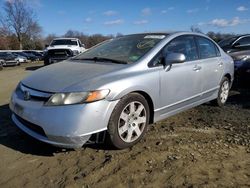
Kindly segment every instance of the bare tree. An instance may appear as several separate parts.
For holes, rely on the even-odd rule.
[[[9,32],[14,33],[19,43],[19,48],[22,49],[23,47],[23,41],[24,37],[31,39],[36,37],[36,36],[40,35],[41,31],[41,27],[40,27],[35,19],[35,16],[32,10],[27,5],[25,0],[9,0],[4,2],[4,8],[5,14],[1,16],[0,20],[3,28],[8,28]]]
[[[199,27],[192,25],[190,28],[190,29],[192,32],[203,33],[201,29]]]
[[[56,34],[49,34],[48,36],[44,38],[44,46],[47,45],[49,45],[52,40],[58,37]]]
[[[216,33],[212,31],[210,31],[206,34],[215,41],[218,42],[224,39],[233,37],[237,36],[236,34],[232,33],[222,33],[218,32]]]
[[[69,37],[76,38],[80,39],[83,44],[85,44],[85,47],[88,48],[89,48],[99,43],[111,38],[113,38],[115,37],[111,35],[109,36],[105,36],[101,34],[87,35],[81,32],[74,30],[68,30],[64,35],[64,37]]]

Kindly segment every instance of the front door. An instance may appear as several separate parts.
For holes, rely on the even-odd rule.
[[[178,64],[173,64],[170,70],[166,71],[163,68],[160,72],[160,83],[161,89],[160,93],[161,103],[160,114],[164,115],[170,112],[173,112],[183,107],[200,100],[200,96],[202,88],[202,81],[201,77],[202,67],[201,67],[195,42],[194,37],[190,35],[181,36],[174,39],[167,45],[163,51],[164,54],[173,53],[183,53],[186,57],[186,62]]]

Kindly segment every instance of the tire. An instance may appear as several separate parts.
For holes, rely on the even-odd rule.
[[[47,58],[46,58],[44,60],[44,66],[51,64],[49,63],[49,59]]]
[[[229,94],[230,86],[230,82],[228,78],[226,77],[224,77],[221,82],[220,85],[220,86],[217,98],[214,102],[214,104],[215,104],[220,107],[223,107],[225,104],[228,98]]]
[[[141,95],[137,93],[130,93],[121,99],[114,109],[111,115],[108,126],[108,140],[114,147],[118,149],[122,149],[130,147],[134,145],[141,140],[147,129],[149,122],[149,117],[150,113],[148,104],[145,98]]]

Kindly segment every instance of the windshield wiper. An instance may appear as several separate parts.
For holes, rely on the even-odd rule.
[[[120,64],[128,64],[128,62],[120,60],[113,59],[104,57],[95,57],[91,58],[72,58],[72,60],[83,60],[98,61],[107,61]]]

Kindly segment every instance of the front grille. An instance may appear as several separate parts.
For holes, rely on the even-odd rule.
[[[48,54],[50,58],[67,58],[73,56],[73,54],[72,50],[68,49],[51,49],[53,50],[48,50]]]
[[[31,95],[30,98],[30,100],[37,101],[41,101],[46,102],[50,99],[46,97],[36,96]]]
[[[40,101],[44,102],[48,101],[51,96],[54,93],[44,92],[39,90],[33,89],[29,87],[22,84],[21,83],[18,87],[17,86],[16,93],[20,99],[24,100],[25,96],[23,95],[25,95],[25,91],[28,91],[29,93],[29,99],[27,100],[36,101]]]
[[[42,136],[47,137],[44,131],[41,127],[30,122],[25,120],[19,116],[15,114],[15,116],[22,124],[23,125],[36,133]]]

